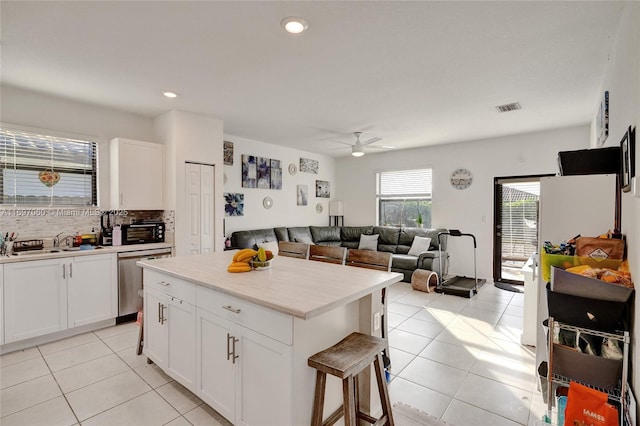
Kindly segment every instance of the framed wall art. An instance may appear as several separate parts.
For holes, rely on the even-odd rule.
[[[330,198],[330,184],[328,181],[316,180],[316,197],[323,198]]]
[[[318,174],[319,166],[319,162],[316,160],[309,159],[305,158],[300,158],[300,162],[299,169],[300,172]]]
[[[271,189],[271,163],[269,158],[261,157],[256,157],[257,169],[257,187],[264,189]]]
[[[234,147],[233,142],[225,141],[224,140],[223,147],[223,161],[224,165],[233,165],[233,161]]]
[[[246,155],[242,155],[242,187],[247,188],[257,188],[257,161],[255,156]]]
[[[225,203],[225,216],[229,217],[236,216],[244,216],[244,194],[240,193],[224,193]]]
[[[630,131],[626,131],[623,137],[620,144],[621,148],[621,188],[623,192],[629,192],[631,189],[631,160],[630,137]]]
[[[308,186],[306,185],[297,185],[297,205],[300,206],[304,206],[308,205]]]
[[[601,100],[598,118],[597,117],[596,124],[597,146],[599,147],[603,146],[608,136],[609,132],[609,91],[605,91],[603,95],[603,99]]]
[[[280,190],[282,189],[282,172],[281,161],[272,159],[270,160],[271,166],[271,179],[270,181],[271,189]]]

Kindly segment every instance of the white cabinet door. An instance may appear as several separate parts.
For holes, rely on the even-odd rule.
[[[4,265],[4,288],[5,344],[29,338],[43,335],[67,329],[67,292],[66,277],[69,272],[68,265],[59,259],[19,262]]]
[[[189,254],[201,254],[201,232],[200,209],[200,196],[201,190],[200,169],[200,165],[197,164],[185,163],[186,198],[186,202],[188,238],[188,250]]]
[[[160,144],[118,138],[111,141],[111,178],[111,209],[142,210],[164,210],[164,147]]]
[[[293,423],[292,366],[292,347],[241,326],[237,326],[236,330],[239,335],[239,347],[236,345],[236,354],[239,358],[235,361],[240,370],[237,379],[236,402],[237,400],[236,424],[245,425],[284,425]],[[272,407],[278,407],[277,411]]]
[[[196,332],[196,310],[194,306],[178,298],[169,297],[168,305],[165,311],[166,321],[166,325],[168,328],[168,344],[167,373],[191,391],[195,391],[196,385],[196,344],[195,340]]]
[[[166,369],[168,354],[168,331],[166,310],[168,305],[167,296],[151,289],[145,288],[144,293],[144,344],[143,348],[144,354],[161,368]]]
[[[197,369],[198,373],[196,394],[206,403],[232,423],[235,423],[235,402],[236,396],[235,391],[236,371],[233,356],[233,323],[206,311],[197,308],[197,328],[196,345]],[[236,340],[236,350],[238,344]]]
[[[214,230],[214,202],[215,198],[214,193],[214,166],[204,165],[200,165],[200,178],[201,182],[200,186],[201,190],[200,205],[201,236],[200,240],[201,250],[201,254],[208,254],[214,252],[214,243],[215,239]]]
[[[67,259],[69,270],[67,285],[68,293],[68,324],[69,328],[117,317],[117,295],[116,260],[113,254],[103,254],[71,258]]]

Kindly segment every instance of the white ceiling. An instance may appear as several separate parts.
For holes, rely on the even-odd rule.
[[[347,155],[350,149],[332,140],[353,141],[352,131],[363,131],[363,140],[376,136],[384,138],[381,144],[404,148],[477,139],[588,123],[595,115],[605,69],[624,6],[623,2],[586,1],[435,2],[313,1],[292,2],[276,1],[140,1],[15,2],[3,0],[0,4],[2,83],[153,117],[174,108],[223,118],[226,134],[332,155]],[[290,36],[280,26],[280,20],[290,15],[304,17],[310,26],[302,36]],[[518,101],[524,109],[499,115],[494,106]],[[160,92],[171,89],[181,95],[175,101],[164,98]]]

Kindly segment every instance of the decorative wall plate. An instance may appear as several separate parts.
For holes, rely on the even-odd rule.
[[[323,205],[321,203],[317,203],[315,208],[317,213],[322,213],[323,211]]]
[[[296,164],[292,163],[288,166],[288,168],[289,174],[293,176],[294,175],[297,173],[297,168]]]
[[[472,181],[472,175],[467,169],[461,168],[456,170],[452,173],[450,178],[450,182],[453,187],[457,189],[462,189],[462,190],[467,188],[471,185]]]
[[[263,200],[263,206],[265,209],[269,209],[272,207],[273,203],[273,201],[271,197],[265,197]]]

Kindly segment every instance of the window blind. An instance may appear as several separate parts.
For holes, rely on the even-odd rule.
[[[415,170],[408,170],[381,172],[378,174],[379,178],[378,187],[378,196],[410,197],[414,196],[431,196],[432,190],[432,169],[417,169]]]
[[[502,188],[501,220],[502,230],[502,256],[527,258],[537,249],[537,224],[539,197],[539,182],[534,182],[522,183],[504,184]]]
[[[64,138],[0,128],[0,204],[7,206],[27,205],[42,206],[97,206],[97,146],[96,142]]]

